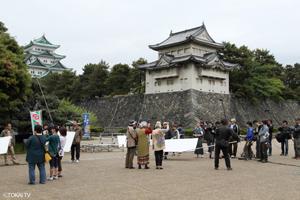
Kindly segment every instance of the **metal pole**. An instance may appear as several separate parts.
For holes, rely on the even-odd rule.
[[[49,117],[52,123],[53,123],[53,119],[50,112],[46,99],[43,92],[42,88],[38,79],[39,78],[36,79],[38,84],[43,97],[46,107]]]
[[[222,105],[223,112],[224,114],[224,118],[227,119],[227,118],[224,105],[223,100],[224,99],[218,99],[221,101]]]

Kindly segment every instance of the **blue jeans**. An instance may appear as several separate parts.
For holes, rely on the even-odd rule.
[[[28,163],[29,171],[29,183],[34,184],[35,182],[35,165],[37,165],[39,170],[40,178],[40,183],[42,184],[46,183],[46,177],[45,164],[43,163]]]
[[[282,155],[288,155],[288,139],[284,139],[283,143],[282,141],[281,144]]]
[[[270,139],[269,142],[269,156],[273,155],[272,154],[272,139]]]

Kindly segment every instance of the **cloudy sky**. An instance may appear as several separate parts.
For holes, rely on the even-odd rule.
[[[67,56],[62,62],[68,67],[74,68],[78,73],[82,73],[83,66],[88,63],[97,63],[102,59],[111,64],[124,63],[130,64],[141,56],[150,61],[157,59],[157,53],[148,48],[148,44],[155,44],[167,38],[171,30],[174,32],[198,26],[204,22],[211,36],[218,42],[228,41],[241,45],[246,45],[251,48],[262,48],[270,50],[274,54],[278,61],[284,64],[292,64],[300,61],[300,1],[296,0],[166,0],[34,0],[1,0],[0,13],[0,21],[4,22],[11,35],[15,37],[20,45],[24,45],[34,38],[39,38],[43,33],[53,43],[62,45],[56,52]]]

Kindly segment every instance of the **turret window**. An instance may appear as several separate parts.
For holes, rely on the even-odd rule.
[[[167,80],[167,85],[173,85],[173,83],[174,83],[172,79],[171,80]]]
[[[184,51],[184,53],[189,53],[190,51],[190,49],[189,48],[185,48]]]
[[[160,86],[161,85],[161,81],[156,81],[155,84],[155,86]]]

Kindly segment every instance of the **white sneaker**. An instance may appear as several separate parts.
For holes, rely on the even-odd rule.
[[[76,160],[76,163],[79,163],[79,160]]]
[[[59,177],[55,176],[54,175],[53,180],[57,180],[58,178]]]
[[[46,180],[50,181],[53,181],[53,177],[50,177]]]

